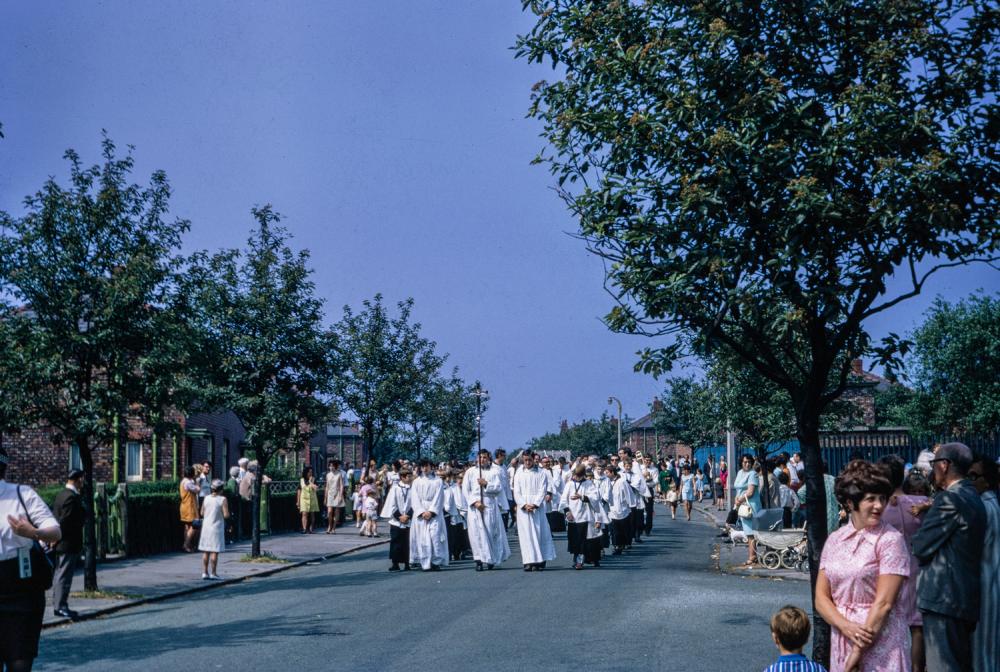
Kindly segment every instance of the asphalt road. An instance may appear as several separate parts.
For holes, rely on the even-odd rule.
[[[187,597],[127,610],[104,618],[44,631],[36,670],[249,670],[343,669],[369,672],[437,670],[547,670],[642,670],[729,671],[762,669],[777,656],[768,632],[769,614],[787,602],[808,608],[808,584],[718,574],[711,559],[715,531],[707,523],[674,521],[659,507],[653,536],[623,557],[607,558],[601,569],[571,570],[563,533],[555,537],[560,556],[544,573],[523,573],[513,536],[513,557],[495,571],[476,573],[468,560],[436,572],[388,573],[385,547]]]

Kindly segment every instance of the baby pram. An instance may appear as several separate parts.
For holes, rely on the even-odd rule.
[[[760,530],[755,531],[757,543],[757,551],[761,558],[762,565],[769,569],[776,569],[781,567],[803,571],[809,571],[807,544],[807,537],[804,529],[791,529],[778,531]]]

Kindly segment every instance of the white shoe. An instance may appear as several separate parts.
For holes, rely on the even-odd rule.
[[[212,574],[208,576],[209,581],[210,580],[217,581],[221,580],[221,576],[220,578],[217,574]]]
[[[203,580],[209,580],[210,576],[206,573],[202,573],[201,578]]]

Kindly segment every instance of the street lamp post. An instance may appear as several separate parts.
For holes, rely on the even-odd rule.
[[[618,411],[617,434],[617,449],[619,453],[622,448],[622,404],[620,400],[613,396],[609,396],[608,403],[610,405],[617,402]]]

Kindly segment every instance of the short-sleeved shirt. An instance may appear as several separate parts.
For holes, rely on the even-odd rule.
[[[0,560],[16,559],[19,548],[31,548],[34,540],[16,535],[7,520],[8,515],[16,518],[22,516],[26,516],[37,529],[45,529],[60,526],[50,509],[41,498],[30,486],[13,484],[0,479]],[[24,502],[24,507],[20,503],[21,498]],[[20,500],[18,496],[18,488],[20,489]]]
[[[910,574],[910,555],[902,534],[881,520],[876,526],[857,529],[850,521],[830,535],[824,547],[820,565],[829,582],[832,599],[839,612],[851,621],[864,624],[875,598],[878,579],[880,575],[895,575],[906,577]],[[893,609],[873,645],[865,654],[866,659],[880,661],[879,669],[888,672],[902,672],[910,669],[910,635],[907,615],[901,609]],[[831,635],[831,671],[841,670],[852,648],[852,642],[833,627]]]

